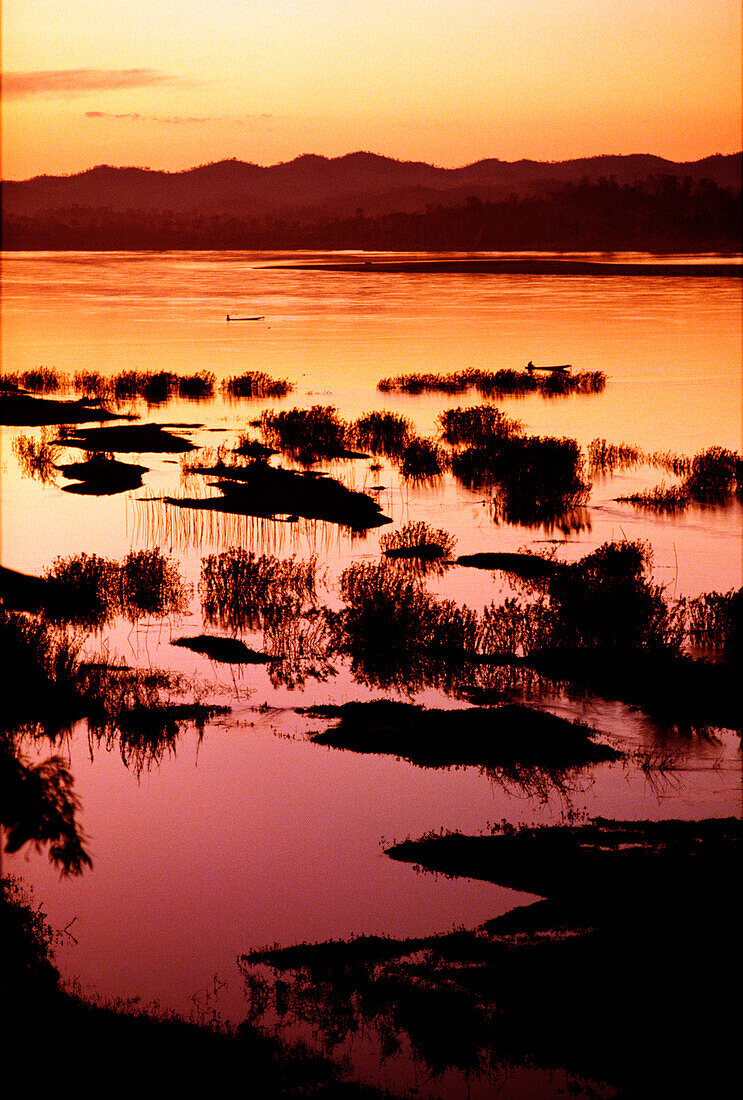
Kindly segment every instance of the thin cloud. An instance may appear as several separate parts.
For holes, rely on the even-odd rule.
[[[211,123],[224,123],[234,126],[242,126],[260,120],[274,118],[269,114],[236,118],[230,118],[210,116],[205,117],[193,116],[162,116],[144,115],[138,112],[115,113],[96,110],[89,110],[84,113],[85,117],[91,119],[111,121],[127,121],[174,125],[200,124]]]
[[[136,112],[117,113],[98,111],[85,111],[85,117],[93,119],[116,120],[124,120],[146,122],[162,123],[179,125],[193,123],[206,123],[214,120],[207,117],[181,116],[164,117],[160,116],[149,116]]]
[[[105,70],[99,69],[74,69],[76,70],[10,72],[3,75],[1,87],[3,98],[22,98],[32,96],[64,96],[85,94],[90,92],[138,88],[165,85],[194,86],[192,82],[150,69]]]

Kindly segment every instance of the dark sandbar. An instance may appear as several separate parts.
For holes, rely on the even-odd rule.
[[[458,765],[496,766],[513,763],[560,768],[616,759],[621,755],[616,750],[592,741],[593,730],[542,711],[516,704],[493,708],[473,708],[450,710],[427,709],[411,704],[385,700],[364,703],[348,703],[339,707],[310,708],[307,714],[341,718],[337,725],[311,738],[315,743],[358,752],[396,755],[420,766],[443,767]]]
[[[181,638],[173,640],[170,644],[189,649],[194,652],[206,655],[213,660],[224,663],[249,664],[261,664],[270,662],[271,658],[265,654],[252,649],[240,640],[203,634],[198,636]]]
[[[431,274],[452,273],[477,274],[568,275],[618,276],[711,277],[742,277],[743,265],[727,262],[712,262],[693,264],[676,264],[660,262],[638,263],[613,263],[597,261],[538,259],[501,259],[497,260],[453,259],[449,260],[393,261],[369,261],[352,263],[292,265],[292,270],[321,270],[364,273],[414,273]],[[270,265],[274,267],[283,267],[287,265]]]

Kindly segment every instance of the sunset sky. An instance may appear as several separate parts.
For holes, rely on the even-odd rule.
[[[649,152],[680,161],[741,148],[741,0],[449,0],[190,0],[105,0],[3,0],[3,179],[71,173],[102,163],[174,170],[228,157],[269,165],[309,152],[334,156],[361,149],[453,168],[482,158],[555,160],[605,153]]]

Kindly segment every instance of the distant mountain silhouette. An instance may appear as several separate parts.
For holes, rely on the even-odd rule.
[[[521,198],[548,193],[551,187],[610,179],[625,185],[664,175],[694,182],[709,180],[721,188],[741,191],[742,154],[710,156],[696,161],[678,163],[651,155],[603,156],[557,162],[484,160],[453,170],[418,162],[399,161],[363,151],[335,158],[305,155],[289,162],[263,167],[232,159],[171,173],[133,167],[119,168],[102,165],[72,176],[40,176],[24,181],[8,181],[3,184],[4,213],[15,216],[38,216],[74,208],[104,208],[112,211],[147,212],[250,218],[257,216],[347,217],[361,208],[368,215],[422,211],[432,204],[462,204],[470,197],[493,203],[512,195]]]

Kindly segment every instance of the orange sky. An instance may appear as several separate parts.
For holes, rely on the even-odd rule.
[[[360,149],[452,167],[483,158],[555,160],[602,153],[649,152],[682,161],[741,149],[741,0],[491,0],[255,0],[151,0],[147,6],[133,0],[3,0],[3,178],[72,173],[99,163],[130,164],[173,170],[228,157],[269,165],[308,152],[334,156]]]

